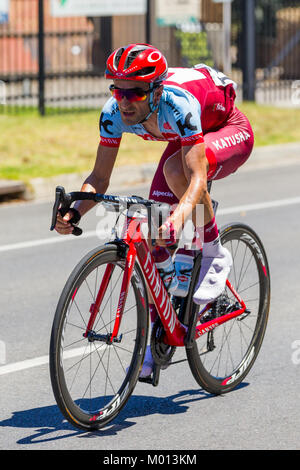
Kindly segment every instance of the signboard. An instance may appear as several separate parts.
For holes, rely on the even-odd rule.
[[[156,20],[158,25],[162,26],[173,25],[191,22],[195,23],[199,20],[200,12],[200,5],[199,0],[156,0]]]
[[[123,15],[146,14],[146,0],[72,0],[51,0],[51,15],[55,17],[94,16],[104,16]]]
[[[9,22],[8,21],[9,13],[9,0],[0,0],[0,24]]]

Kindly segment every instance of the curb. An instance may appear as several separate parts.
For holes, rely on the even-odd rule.
[[[26,190],[26,185],[21,181],[10,180],[0,179],[0,196],[12,195],[23,194]]]
[[[30,184],[33,194],[33,198],[41,200],[46,199],[53,199],[56,186],[63,186],[66,190],[66,192],[75,191],[80,189],[84,181],[91,172],[84,172],[86,173],[64,174],[49,178],[37,178],[30,180]],[[111,191],[118,191],[122,188],[134,186],[140,184],[146,183],[151,180],[157,167],[157,163],[143,165],[115,167],[112,172],[110,188]]]
[[[89,172],[84,173],[64,174],[49,178],[35,178],[29,181],[29,189],[22,181],[0,180],[0,196],[13,195],[22,195],[25,199],[46,200],[44,199],[52,200],[54,196],[56,186],[64,186],[67,192],[76,190],[80,190],[82,184]],[[267,168],[292,165],[300,163],[300,142],[295,143],[281,144],[263,147],[258,147],[254,148],[249,159],[238,171],[244,172]],[[115,167],[111,177],[110,191],[117,191],[123,188],[145,183],[150,182],[159,163],[150,163],[142,165]]]

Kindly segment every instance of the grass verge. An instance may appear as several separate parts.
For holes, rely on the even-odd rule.
[[[0,115],[0,178],[22,180],[26,182],[35,177],[48,177],[60,174],[89,171],[93,166],[99,139],[98,123],[99,117],[99,111],[93,111],[49,115],[42,118],[34,111],[28,111],[21,114]],[[260,146],[300,141],[300,109],[285,109],[268,106],[263,106],[252,103],[243,103],[238,106],[248,117],[254,130],[256,146]],[[157,162],[166,144],[162,142],[148,142],[133,135],[124,134],[117,160],[117,166]]]

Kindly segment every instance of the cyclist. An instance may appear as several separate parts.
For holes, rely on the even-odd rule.
[[[231,254],[221,245],[210,196],[207,190],[207,181],[223,178],[236,171],[249,157],[253,147],[254,139],[249,120],[235,106],[235,83],[223,74],[203,64],[199,64],[191,68],[169,68],[165,57],[156,47],[145,44],[130,44],[114,51],[107,60],[105,76],[113,81],[110,89],[112,96],[104,106],[99,121],[100,139],[95,166],[83,185],[81,191],[106,193],[123,133],[127,132],[136,134],[146,140],[160,140],[168,143],[159,163],[151,185],[149,198],[177,206],[159,230],[159,244],[167,246],[173,244],[182,228],[183,220],[195,213],[196,204],[204,205],[204,223],[200,229],[202,240],[202,263],[194,301],[199,304],[211,302],[222,293],[232,264]],[[73,228],[69,221],[76,222],[95,204],[89,201],[80,201],[64,217],[58,216],[56,230],[62,234],[72,233]],[[141,376],[151,375],[153,363],[151,352],[148,347]],[[155,320],[156,310],[154,305],[150,305],[151,322]]]

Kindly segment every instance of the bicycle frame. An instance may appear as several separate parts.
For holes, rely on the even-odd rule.
[[[114,341],[118,341],[118,335],[131,278],[137,258],[141,268],[148,288],[151,293],[154,302],[165,331],[165,335],[164,342],[169,345],[179,347],[186,346],[188,327],[182,324],[178,318],[166,289],[157,269],[146,240],[141,229],[141,220],[127,216],[127,221],[124,234],[121,240],[125,243],[127,250],[124,272],[119,298],[113,330],[108,341],[110,344]],[[246,305],[237,293],[229,281],[227,280],[226,285],[240,304],[240,308],[197,326],[196,329],[194,339],[196,339],[220,325],[244,313],[246,309]],[[113,270],[113,264],[108,264],[105,271],[95,302],[91,305],[90,312],[91,313],[84,336],[88,337],[89,331],[91,331],[98,313]],[[201,316],[212,306],[209,304],[200,313]]]

